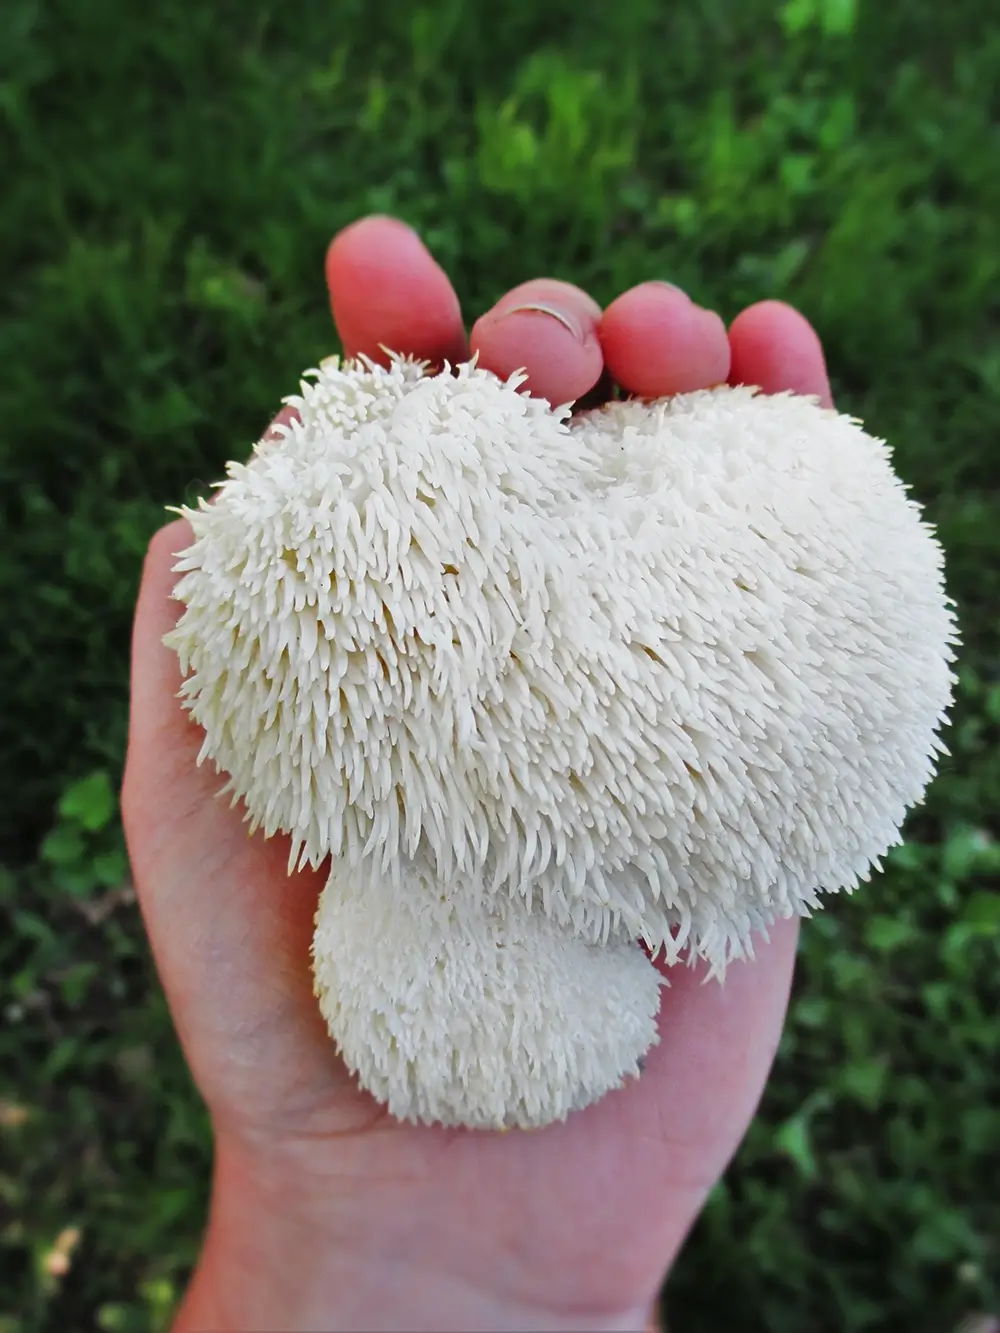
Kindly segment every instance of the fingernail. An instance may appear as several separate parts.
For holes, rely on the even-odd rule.
[[[570,315],[554,306],[543,303],[524,303],[508,310],[503,313],[502,318],[506,319],[517,313],[540,313],[554,318],[566,328],[576,340],[582,343],[584,339],[583,331],[575,319]]]

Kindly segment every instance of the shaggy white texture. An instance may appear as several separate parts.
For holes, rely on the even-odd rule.
[[[656,1021],[662,979],[636,944],[594,945],[565,932],[542,914],[526,912],[508,898],[487,913],[461,893],[443,899],[424,864],[410,868],[399,891],[370,864],[355,876],[335,868],[320,901],[313,947],[315,990],[330,1031],[351,1071],[397,1117],[478,1128],[531,1127],[561,1119],[639,1074],[639,1060],[658,1040]]]
[[[184,703],[206,732],[202,755],[226,771],[254,826],[292,833],[294,862],[335,859],[317,934],[316,979],[333,1032],[365,1083],[400,1115],[465,1123],[533,1123],[591,1099],[633,1067],[637,1014],[655,1012],[655,977],[626,1004],[624,988],[650,964],[623,946],[639,938],[673,962],[685,949],[717,970],[752,951],[751,934],[777,918],[811,911],[823,892],[853,888],[893,843],[931,776],[952,683],[953,614],[943,591],[941,550],[892,470],[887,449],[853,422],[806,399],[723,387],[652,404],[618,403],[573,421],[471,365],[431,378],[406,361],[386,369],[328,361],[290,401],[302,416],[243,464],[231,464],[213,505],[187,512],[196,540],[178,564],[184,615],[167,640],[181,657]],[[545,994],[545,1032],[567,1059],[548,1066],[510,1039],[515,1018],[490,1030],[510,1074],[506,1086],[461,1019],[509,992],[511,957],[523,958],[524,1023]],[[431,916],[384,952],[379,937],[394,902],[401,922],[442,894],[482,967],[458,971],[448,1008],[433,959],[454,957],[445,921],[435,950]],[[392,990],[398,957],[414,978],[425,964],[427,1019],[409,1046],[373,1017]],[[567,938],[544,982],[536,976],[539,916]],[[520,932],[501,972],[488,966],[498,919]],[[610,947],[605,988],[581,943]],[[569,983],[573,951],[595,976],[584,992]],[[608,1003],[608,1022],[593,1029],[586,1015]]]

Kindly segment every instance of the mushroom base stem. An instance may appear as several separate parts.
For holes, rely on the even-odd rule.
[[[334,868],[318,906],[313,952],[315,990],[330,1033],[359,1082],[401,1120],[489,1129],[537,1127],[560,1120],[640,1074],[640,1058],[657,1042],[656,1019],[663,980],[641,949],[632,943],[593,945],[566,933],[543,915],[530,913],[518,900],[495,900],[486,905],[468,887],[446,893],[427,868],[414,861],[395,884],[373,870],[361,875]]]

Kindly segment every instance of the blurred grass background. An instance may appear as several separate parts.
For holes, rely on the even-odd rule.
[[[1000,597],[1000,16],[990,0],[616,0],[512,0],[500,10],[447,0],[392,4],[184,0],[2,0],[0,11],[0,505],[0,658],[4,697],[0,739],[0,1333],[96,1329],[143,1333],[164,1329],[199,1242],[211,1156],[207,1125],[178,1053],[132,900],[116,807],[125,732],[129,622],[144,545],[168,504],[195,493],[249,446],[302,368],[333,348],[321,263],[331,233],[367,210],[392,211],[419,227],[457,284],[470,320],[508,286],[540,272],[578,281],[604,301],[644,277],[668,277],[729,318],[755,298],[782,296],[804,309],[825,339],[838,402],[896,445],[897,466],[940,527],[965,637],[950,759],[882,876],[807,926],[790,1022],[763,1109],[731,1171],[713,1196],[667,1288],[672,1330],[944,1332],[969,1313],[1000,1305]]]

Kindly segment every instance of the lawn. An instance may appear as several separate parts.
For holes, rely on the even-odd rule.
[[[166,505],[197,494],[252,442],[301,369],[335,347],[322,282],[322,254],[332,231],[367,211],[392,211],[419,227],[456,282],[470,318],[512,284],[542,272],[579,282],[603,302],[644,277],[668,277],[729,318],[751,300],[777,295],[802,307],[825,339],[837,401],[895,444],[897,466],[938,525],[965,637],[949,759],[883,874],[806,926],[791,1017],[762,1111],[667,1285],[672,1331],[948,1333],[965,1314],[1000,1307],[1000,445],[1000,22],[989,0],[618,0],[618,4],[517,0],[499,8],[460,3],[185,0],[4,0],[0,29],[0,474],[5,539],[0,554],[0,659],[4,698],[0,747],[0,1333],[96,1329],[143,1333],[164,1329],[199,1243],[211,1154],[206,1120],[179,1055],[130,891],[116,804],[126,722],[128,632],[142,552]]]

